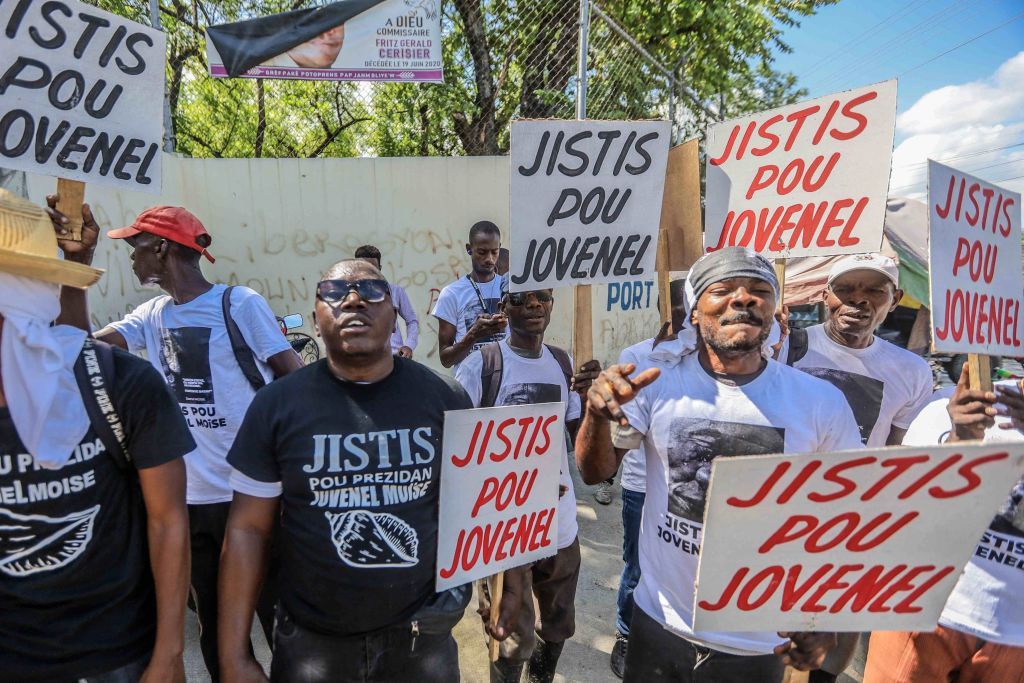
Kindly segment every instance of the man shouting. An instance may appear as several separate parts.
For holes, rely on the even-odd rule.
[[[769,359],[765,343],[771,329],[779,286],[771,263],[749,250],[736,246],[707,254],[691,268],[687,285],[691,309],[677,340],[678,357],[630,377],[634,364],[610,366],[590,388],[575,451],[582,476],[590,484],[612,475],[626,451],[643,445],[647,458],[647,487],[639,546],[641,577],[636,590],[623,680],[636,682],[713,680],[720,683],[779,683],[786,664],[805,670],[818,668],[837,639],[832,633],[730,633],[698,632],[693,629],[693,603],[711,461],[716,457],[773,453],[828,452],[861,446],[855,421],[842,393],[827,383]]]

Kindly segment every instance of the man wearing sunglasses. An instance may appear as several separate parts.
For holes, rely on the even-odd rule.
[[[438,321],[438,346],[441,363],[446,368],[457,367],[466,357],[486,343],[503,339],[507,329],[507,317],[497,309],[501,297],[503,277],[496,273],[500,255],[500,229],[491,221],[479,221],[470,228],[469,241],[465,246],[472,263],[471,272],[444,287],[439,296],[432,313]]]
[[[126,241],[132,250],[130,257],[135,275],[144,287],[158,287],[167,293],[144,302],[124,318],[94,333],[97,339],[132,352],[146,351],[148,359],[162,374],[192,433],[198,448],[185,458],[191,551],[191,595],[200,625],[200,644],[205,664],[213,680],[218,681],[217,604],[218,565],[232,493],[228,480],[230,472],[226,457],[256,391],[241,366],[232,345],[224,308],[226,285],[210,283],[200,268],[200,257],[215,262],[207,249],[213,240],[197,217],[181,207],[157,206],[140,213],[133,225],[109,231],[107,236]],[[238,285],[229,293],[230,316],[253,356],[253,371],[268,382],[303,366],[285,338],[267,302],[253,290]],[[89,331],[85,293],[64,288],[62,295],[62,321]],[[83,239],[80,250],[68,253],[67,258],[91,264],[100,231],[87,204],[83,209]],[[268,593],[261,607],[261,621],[268,640],[272,623],[272,596]],[[49,215],[61,238],[65,217],[56,210],[56,196],[48,197]]]
[[[580,394],[586,391],[601,369],[597,361],[588,361],[574,377],[572,361],[564,350],[543,343],[553,306],[553,290],[505,293],[499,308],[508,318],[510,330],[509,339],[486,345],[463,361],[456,372],[456,378],[466,390],[476,407],[562,402],[566,404],[565,421],[570,434],[574,434],[580,417]],[[577,536],[576,501],[567,457],[563,456],[561,467],[557,554],[533,564],[522,576],[525,582],[520,616],[510,637],[501,647],[499,660],[491,666],[491,683],[518,683],[524,664],[528,662],[529,682],[551,683],[565,641],[573,635],[575,626],[574,602],[581,561]],[[540,625],[534,634],[537,611]],[[538,607],[534,610],[534,596]]]
[[[412,360],[393,355],[389,343],[397,314],[385,278],[375,266],[358,258],[335,264],[318,282],[314,317],[327,357],[267,387],[256,396],[228,458],[235,490],[221,568],[221,662],[233,680],[262,680],[264,676],[247,645],[253,610],[268,556],[269,539],[276,519],[281,519],[278,609],[271,680],[294,682],[394,681],[445,682],[459,679],[457,646],[450,633],[469,601],[468,589],[434,594],[441,450],[445,411],[472,407],[464,391],[453,381]],[[512,572],[511,594],[502,601],[502,619],[493,635],[503,640],[518,614],[519,590]]]

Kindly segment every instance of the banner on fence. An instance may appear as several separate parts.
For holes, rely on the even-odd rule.
[[[876,252],[881,245],[892,154],[896,105],[896,80],[892,80],[712,125],[707,134],[706,197],[704,248],[709,252],[728,246],[747,246],[770,258]]]
[[[536,120],[511,123],[511,291],[517,291],[654,278],[659,226],[671,129],[668,121],[633,122]]]
[[[1022,356],[1021,304],[1024,299],[1021,252],[1021,195],[989,183],[929,159],[929,247],[932,332],[935,350],[942,352]]]
[[[557,552],[557,513],[560,466],[565,447],[564,424],[565,406],[562,402],[446,412],[441,471],[440,506],[436,590],[440,591],[553,555]]]
[[[966,562],[1006,495],[1007,488],[1024,470],[1024,441],[985,445],[871,449],[828,454],[782,455],[719,458],[714,461],[701,549],[694,620],[695,631],[931,631]]]
[[[207,54],[211,76],[232,77],[343,81],[443,82],[440,13],[440,0],[343,0],[319,7],[296,10],[207,28]]]
[[[160,192],[166,42],[164,33],[74,0],[55,0],[48,2],[0,2],[0,25],[6,28],[0,35],[0,166],[80,181],[101,183],[129,189]]]

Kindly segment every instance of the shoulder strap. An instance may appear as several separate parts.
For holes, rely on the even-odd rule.
[[[807,354],[809,345],[808,334],[807,329],[797,329],[795,328],[790,330],[789,339],[789,346],[786,361],[786,365],[793,366]]]
[[[558,363],[564,375],[566,382],[567,391],[572,392],[574,371],[573,370],[568,353],[560,347],[544,344],[551,353]]]
[[[481,380],[481,392],[480,407],[485,408],[493,407],[496,402],[502,379],[503,365],[502,353],[498,342],[491,342],[480,347],[479,352],[482,357]]]
[[[114,384],[114,361],[112,347],[107,344],[87,337],[74,367],[75,376],[92,427],[119,469],[129,469],[131,462],[124,426],[116,410],[112,388]]]
[[[232,349],[237,362],[243,374],[255,391],[263,387],[266,383],[256,364],[254,355],[245,340],[239,328],[231,316],[230,312],[231,304],[231,296],[234,286],[228,286],[225,290],[222,297],[222,304],[224,319]]]

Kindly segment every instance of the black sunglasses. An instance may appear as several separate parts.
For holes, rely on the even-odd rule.
[[[356,280],[333,279],[320,281],[317,285],[317,297],[327,303],[338,303],[345,300],[353,289],[360,298],[367,303],[381,303],[390,293],[389,287],[386,280],[380,279],[364,279]]]
[[[540,303],[545,303],[553,301],[553,293],[546,291],[535,291],[533,292],[512,292],[508,293],[508,303],[512,306],[518,307],[526,304],[527,298],[532,293]]]

